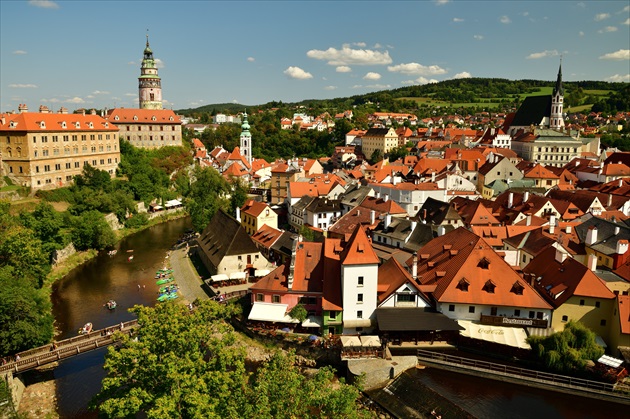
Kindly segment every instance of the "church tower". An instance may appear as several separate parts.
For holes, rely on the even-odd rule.
[[[148,35],[147,35],[146,47],[144,50],[144,55],[141,66],[141,74],[139,78],[139,109],[150,109],[159,110],[163,109],[162,102],[161,80],[158,73],[152,50],[150,49]]]
[[[549,122],[550,128],[554,130],[559,130],[563,129],[565,125],[563,117],[563,106],[564,90],[562,84],[562,76],[561,67],[562,63],[560,63],[556,84],[553,91],[551,101],[551,110]]]
[[[245,158],[250,165],[250,167],[252,162],[251,141],[251,135],[249,131],[250,127],[247,120],[247,114],[248,113],[244,112],[243,117],[243,122],[241,126],[242,130],[240,137],[240,149],[241,153]]]

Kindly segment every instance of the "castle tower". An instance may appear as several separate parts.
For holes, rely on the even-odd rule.
[[[155,61],[153,57],[153,53],[149,46],[148,33],[147,36],[146,47],[144,50],[144,55],[141,66],[141,75],[139,78],[139,109],[163,109],[162,102],[161,80],[159,76]]]
[[[250,131],[249,133],[250,126],[247,120],[247,114],[248,113],[244,112],[243,117],[243,122],[241,126],[242,130],[240,137],[240,149],[241,153],[245,158],[250,165],[250,167],[252,162],[251,141],[252,141]]]
[[[565,125],[563,117],[563,106],[564,90],[562,85],[562,81],[561,62],[560,64],[556,84],[553,91],[552,95],[551,104],[551,110],[549,122],[550,128],[555,130],[559,130],[563,129]]]

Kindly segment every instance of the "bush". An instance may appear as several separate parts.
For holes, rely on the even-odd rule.
[[[125,227],[130,229],[137,228],[147,225],[149,220],[146,214],[140,213],[141,214],[136,214],[129,218],[125,220]]]

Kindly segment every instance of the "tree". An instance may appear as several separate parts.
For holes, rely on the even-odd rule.
[[[216,170],[209,168],[196,168],[193,175],[194,181],[190,188],[190,193],[185,202],[185,206],[192,219],[193,228],[198,231],[202,231],[206,226],[219,208],[227,209],[229,205],[226,196],[229,192],[228,184],[225,180]]]
[[[567,374],[582,371],[586,368],[589,360],[595,361],[604,354],[604,349],[597,344],[595,339],[596,337],[595,333],[579,322],[569,321],[565,326],[564,330],[546,337],[536,336],[534,335],[527,338],[527,342],[532,346],[532,349],[538,358],[550,369],[560,373]]]
[[[293,363],[292,355],[275,354],[269,363],[252,374],[246,368],[246,344],[242,342],[226,320],[238,311],[237,305],[222,305],[212,301],[201,301],[192,313],[185,305],[168,303],[152,307],[135,306],[132,311],[137,314],[140,326],[135,337],[121,336],[121,347],[109,347],[105,363],[107,375],[103,381],[101,390],[89,405],[106,417],[132,417],[138,415],[154,418],[176,417],[181,418],[226,418],[361,417],[357,405],[358,389],[342,383],[334,385],[332,370],[325,368],[311,378],[302,375]]]
[[[370,162],[373,164],[374,164],[382,160],[383,156],[382,151],[379,149],[375,149],[372,154],[370,158]]]
[[[91,248],[100,250],[112,246],[115,242],[115,237],[111,227],[100,212],[96,211],[87,211],[74,219],[71,234],[72,240],[76,248],[80,250],[85,250]]]
[[[302,322],[307,318],[308,314],[307,310],[306,310],[302,304],[296,304],[291,310],[289,313],[290,317],[299,321]]]
[[[247,199],[248,194],[249,190],[248,185],[242,180],[237,178],[233,178],[230,183],[231,195],[230,204],[231,214],[235,216],[236,208],[241,208],[244,204]]]

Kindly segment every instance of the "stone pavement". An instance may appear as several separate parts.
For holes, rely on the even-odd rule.
[[[196,299],[204,300],[210,298],[202,287],[203,283],[187,254],[186,246],[173,250],[170,254],[170,263],[176,283],[179,287],[179,292],[181,296],[181,301],[186,304],[192,302]]]

